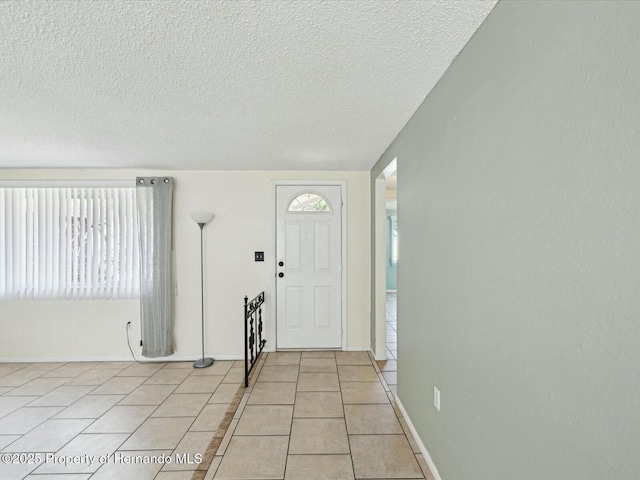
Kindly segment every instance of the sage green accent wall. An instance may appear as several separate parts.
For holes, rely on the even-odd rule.
[[[402,224],[402,263],[398,279],[398,315],[403,326],[398,331],[398,395],[444,480],[591,479],[640,479],[640,172],[640,2],[500,2],[373,169],[372,178],[396,155],[400,167],[398,209]],[[441,388],[441,412],[433,407],[433,385]]]

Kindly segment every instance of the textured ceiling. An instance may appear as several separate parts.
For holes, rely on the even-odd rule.
[[[254,1],[88,1],[0,1],[0,167],[45,167],[197,169],[283,169],[368,170],[376,162],[493,7],[495,1]]]

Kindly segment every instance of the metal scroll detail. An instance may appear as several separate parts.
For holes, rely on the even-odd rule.
[[[264,291],[249,301],[248,296],[244,297],[244,322],[245,340],[244,344],[245,356],[245,387],[248,387],[248,381],[249,375],[266,343],[266,339],[262,338],[263,327],[262,314],[262,306],[264,303]]]

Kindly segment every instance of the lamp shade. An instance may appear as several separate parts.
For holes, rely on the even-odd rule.
[[[197,223],[200,224],[205,224],[209,222],[214,217],[213,213],[201,211],[196,211],[198,212],[191,212],[190,215],[193,220]]]

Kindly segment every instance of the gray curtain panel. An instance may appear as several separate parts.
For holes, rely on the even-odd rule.
[[[173,189],[174,179],[170,177],[136,177],[136,185],[138,229],[140,242],[140,295],[142,342],[142,355],[151,358],[171,355],[174,353],[172,333],[173,313],[173,278],[172,271]]]

